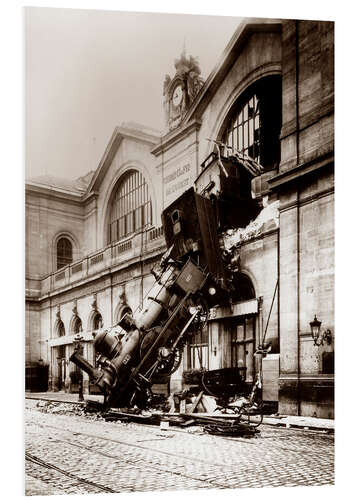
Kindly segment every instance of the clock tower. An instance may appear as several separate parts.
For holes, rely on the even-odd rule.
[[[203,79],[200,76],[200,70],[197,58],[190,56],[188,59],[184,51],[180,58],[175,60],[176,73],[172,80],[169,75],[166,75],[163,88],[166,127],[170,131],[178,127],[187,111],[189,109],[204,83]]]

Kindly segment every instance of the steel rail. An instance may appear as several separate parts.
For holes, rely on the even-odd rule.
[[[74,474],[64,470],[50,463],[45,461],[40,458],[33,455],[25,451],[25,458],[26,460],[46,468],[51,469],[79,482],[96,488],[106,492],[113,493],[119,493],[119,491],[114,490],[108,487],[93,482],[77,476]]]
[[[63,431],[68,432],[75,435],[81,435],[110,442],[115,443],[129,447],[138,448],[149,451],[154,451],[154,452],[162,455],[182,458],[189,461],[196,463],[198,462],[204,464],[209,465],[213,465],[218,467],[222,467],[222,464],[209,461],[201,459],[197,457],[193,456],[192,457],[180,454],[156,449],[148,446],[142,445],[137,444],[106,437],[95,434],[77,431],[74,431],[55,426],[54,425],[42,424],[45,427],[55,429],[59,431]]]
[[[113,455],[93,448],[88,446],[66,440],[57,439],[57,441],[91,452],[119,462],[122,464],[124,462],[133,466],[140,470],[143,468],[138,464],[136,459],[130,459],[126,457]],[[206,483],[209,482],[213,487],[215,486],[219,487],[221,485],[211,480],[207,479],[203,479],[199,477],[185,473],[167,469],[163,467],[157,466],[150,463],[145,463],[145,469],[151,469],[159,472],[163,472],[177,476]],[[190,458],[177,454],[169,454],[175,457],[184,458]],[[153,452],[157,452],[156,448],[146,448]],[[203,463],[207,465],[207,461]],[[194,461],[197,462],[196,458]],[[218,464],[213,464],[216,466]],[[222,463],[220,466],[222,467]]]

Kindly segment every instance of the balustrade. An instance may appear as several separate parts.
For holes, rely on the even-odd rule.
[[[157,240],[162,239],[163,235],[163,226],[156,228],[152,228],[142,233],[135,234],[123,241],[113,243],[103,250],[95,254],[87,256],[62,270],[53,273],[42,281],[42,293],[46,293],[90,276],[111,266],[113,262],[123,261],[131,259],[140,254],[142,254],[149,243],[151,250],[158,244]]]

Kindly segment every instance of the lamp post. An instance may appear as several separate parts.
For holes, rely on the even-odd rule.
[[[84,339],[83,338],[79,333],[75,335],[74,340],[74,351],[76,351],[80,354],[83,354],[83,346],[80,342]],[[79,391],[78,400],[80,402],[84,401],[83,390],[83,376],[82,372],[80,372],[78,393]]]
[[[311,333],[314,343],[315,346],[319,346],[323,345],[326,340],[327,345],[330,345],[332,341],[332,335],[331,330],[327,329],[321,334],[320,330],[322,322],[318,320],[316,315],[315,313],[314,320],[310,322]]]

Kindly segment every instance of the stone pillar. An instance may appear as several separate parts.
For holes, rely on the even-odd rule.
[[[279,388],[279,413],[297,415],[299,411],[299,358],[298,323],[298,247],[297,239],[298,221],[298,207],[293,204],[296,199],[296,193],[292,193],[287,201],[290,206],[287,210],[282,209],[280,215],[280,248],[279,271],[280,317],[280,365]]]

